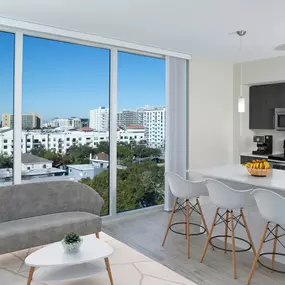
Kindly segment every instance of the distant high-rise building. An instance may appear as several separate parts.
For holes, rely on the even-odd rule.
[[[10,121],[13,121],[12,117],[14,116],[8,113],[3,113],[2,116],[2,127],[7,127],[12,128],[12,122]]]
[[[81,122],[81,124],[80,128],[87,127],[89,127],[89,119],[87,118],[80,118]]]
[[[147,140],[150,147],[159,148],[165,149],[165,143],[166,121],[166,108],[164,107],[149,107],[143,110],[143,125],[146,129],[145,130],[145,139]]]
[[[81,127],[81,120],[80,118],[72,117],[68,120],[70,120],[71,127],[74,129],[80,129]]]
[[[117,120],[118,126],[125,129],[129,126],[138,124],[138,115],[137,111],[131,110],[124,110],[118,113],[117,114]]]
[[[137,124],[139,125],[143,125],[144,123],[144,114],[145,108],[141,107],[143,108],[138,108],[136,109],[137,115]]]
[[[89,125],[89,119],[80,118],[76,117],[64,118],[59,118],[57,117],[47,122],[47,127],[55,128],[68,129],[79,129],[83,127],[88,127]]]
[[[72,128],[72,123],[71,119],[61,118],[55,118],[51,120],[47,123],[48,127],[57,128]]]
[[[40,129],[42,128],[43,120],[42,116],[39,115],[33,112],[34,113],[24,114],[22,116],[22,128],[23,130]],[[14,126],[14,115],[7,113],[3,113],[2,116],[2,126],[5,127],[13,128]]]
[[[166,110],[166,108],[162,106],[163,107],[158,107],[144,106],[146,107],[141,107],[134,110],[125,110],[117,113],[117,118],[118,126],[127,130],[128,126],[134,125],[145,126],[145,138],[149,146],[155,148],[160,148],[164,149],[165,147]]]
[[[104,107],[99,107],[99,108],[92,110],[90,110],[90,116],[89,123],[89,127],[98,131],[107,131],[109,128],[109,109]]]

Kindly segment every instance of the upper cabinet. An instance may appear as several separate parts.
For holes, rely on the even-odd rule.
[[[279,83],[277,84],[273,84],[253,86],[250,87],[249,102],[249,129],[274,129],[274,108],[285,108],[285,83]]]

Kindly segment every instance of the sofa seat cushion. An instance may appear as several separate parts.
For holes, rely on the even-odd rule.
[[[59,241],[63,238],[66,233],[71,232],[76,232],[82,235],[92,234],[101,231],[101,218],[93,214],[85,212],[65,212],[63,213],[59,213],[39,216],[11,221],[10,222],[0,223],[0,254],[16,251],[17,250],[29,248]]]

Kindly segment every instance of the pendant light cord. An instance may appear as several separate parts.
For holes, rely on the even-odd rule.
[[[240,61],[241,59],[240,66],[240,84],[242,87],[242,79],[243,73],[243,69],[242,64],[243,66],[242,62],[243,58],[243,43],[242,39],[243,37],[244,36],[240,35]],[[241,97],[241,94],[240,95]]]

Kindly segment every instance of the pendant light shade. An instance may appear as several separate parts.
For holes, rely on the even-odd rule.
[[[240,113],[244,113],[245,111],[245,98],[240,96],[238,100],[238,112]]]

